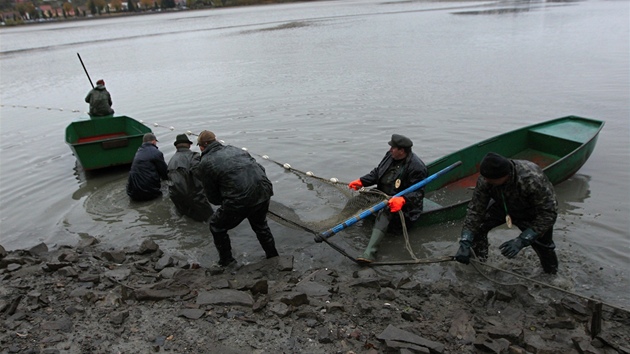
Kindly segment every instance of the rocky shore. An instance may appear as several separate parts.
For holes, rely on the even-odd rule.
[[[630,353],[630,315],[625,311],[605,307],[599,312],[583,300],[559,294],[556,302],[537,301],[524,286],[497,286],[492,289],[480,289],[469,284],[440,281],[430,284],[420,284],[404,274],[397,277],[384,277],[374,268],[357,268],[349,273],[326,268],[310,269],[300,274],[293,266],[293,257],[288,255],[230,268],[204,267],[163,251],[152,240],[145,241],[134,249],[113,249],[101,244],[94,238],[85,238],[75,247],[61,246],[50,250],[44,243],[27,250],[6,251],[0,245],[0,353],[144,353],[163,352],[186,353],[557,353]]]

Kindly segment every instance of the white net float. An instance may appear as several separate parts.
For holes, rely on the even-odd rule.
[[[262,155],[262,158],[266,160],[267,160],[270,158],[266,155]]]
[[[337,178],[333,177],[334,178],[330,178],[330,182],[335,183],[337,183],[339,180]]]
[[[248,151],[249,150],[245,147],[242,147],[243,152],[244,151]]]
[[[169,128],[172,132],[175,128],[173,126],[170,126]]]
[[[313,172],[309,171],[307,171],[306,174],[308,176],[313,176],[314,175]]]
[[[291,165],[287,163],[286,162],[283,166],[284,168],[288,170],[291,169]]]

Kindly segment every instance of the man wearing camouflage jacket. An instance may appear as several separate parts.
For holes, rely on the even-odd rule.
[[[557,272],[558,262],[552,237],[553,229],[557,216],[557,202],[553,186],[540,167],[533,162],[522,160],[511,160],[490,151],[483,159],[480,166],[480,173],[472,199],[469,204],[461,235],[460,247],[454,259],[468,265],[472,249],[479,260],[485,261],[488,254],[488,231],[505,223],[510,227],[514,224],[521,230],[521,234],[515,239],[505,242],[499,247],[503,255],[508,258],[514,258],[524,247],[531,246],[539,257],[544,273],[554,274]]]

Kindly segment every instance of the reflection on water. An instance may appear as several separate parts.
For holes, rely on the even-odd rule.
[[[558,201],[559,214],[564,214],[573,210],[582,208],[581,204],[590,197],[590,189],[589,184],[591,177],[586,175],[576,174],[570,178],[563,182],[555,186],[556,194]]]
[[[119,166],[91,171],[86,171],[77,163],[74,168],[74,175],[79,184],[79,189],[72,194],[72,198],[75,200],[79,200],[87,195],[91,192],[98,190],[102,186],[110,182],[124,178],[126,182],[130,165]]]

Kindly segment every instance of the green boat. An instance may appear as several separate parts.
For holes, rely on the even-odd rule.
[[[472,197],[479,173],[479,164],[487,152],[494,152],[509,158],[527,160],[537,163],[544,171],[554,185],[567,179],[577,172],[587,160],[594,150],[599,133],[604,125],[603,121],[573,116],[567,116],[532,125],[493,137],[443,157],[428,164],[429,176],[458,161],[462,161],[462,165],[425,186],[424,212],[414,226],[422,226],[459,219],[465,216],[467,206]]]
[[[151,132],[151,129],[140,122],[128,116],[112,116],[81,118],[69,124],[66,129],[65,139],[83,169],[87,171],[128,164],[132,162],[137,150],[141,145],[144,134]]]

